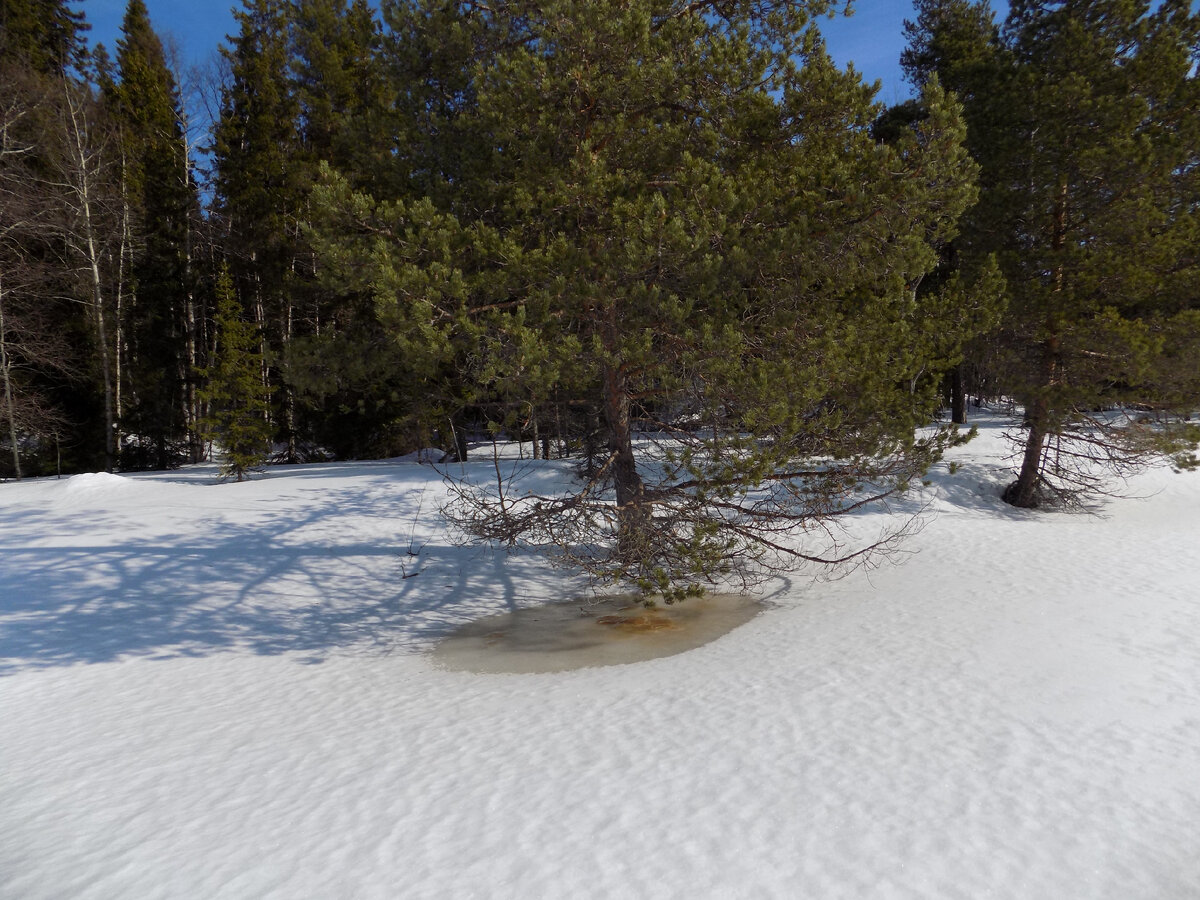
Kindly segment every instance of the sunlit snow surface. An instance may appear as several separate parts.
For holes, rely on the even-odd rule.
[[[446,494],[439,471],[410,461],[280,468],[248,484],[215,484],[213,468],[128,477],[97,475],[0,486],[0,897],[7,898],[904,898],[1197,898],[1200,885],[1200,477],[1152,471],[1124,488],[1146,498],[1108,501],[1096,515],[1027,513],[1004,507],[998,426],[986,422],[980,440],[955,452],[957,475],[940,466],[922,495],[856,523],[865,535],[931,499],[929,520],[900,562],[820,585],[799,576],[767,585],[764,612],[720,639],[683,654],[643,663],[541,675],[481,675],[439,669],[429,651],[451,629],[474,618],[575,594],[582,586],[533,558],[453,545],[435,515]],[[538,463],[545,484],[563,476],[563,465]]]

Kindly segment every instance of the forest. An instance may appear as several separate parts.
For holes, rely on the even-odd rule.
[[[178,80],[141,0],[129,0],[115,54],[87,43],[87,20],[64,0],[0,0],[0,478],[171,468],[217,456],[239,481],[264,463],[391,457],[434,445],[457,460],[497,439],[526,441],[534,457],[579,459],[577,488],[567,494],[462,486],[452,516],[471,536],[549,549],[602,578],[685,592],[715,574],[847,561],[858,549],[799,550],[785,538],[901,492],[967,432],[970,404],[998,400],[1014,408],[1015,477],[1003,498],[1023,508],[1073,506],[1155,459],[1194,467],[1200,396],[1200,16],[1186,0],[1015,0],[1001,22],[985,0],[916,0],[901,63],[918,96],[887,108],[857,73],[834,65],[819,35],[822,19],[843,9],[832,0],[244,0],[213,91],[215,120],[203,136],[188,119]]]

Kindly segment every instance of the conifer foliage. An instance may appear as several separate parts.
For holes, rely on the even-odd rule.
[[[66,466],[104,466],[103,431],[99,428],[99,441],[91,440],[98,416],[89,378],[93,310],[90,291],[80,296],[78,238],[84,237],[75,190],[79,170],[71,163],[81,145],[73,141],[66,123],[73,123],[87,134],[94,111],[79,73],[87,57],[83,16],[60,0],[0,0],[0,412],[2,416],[0,472],[16,477],[57,467],[65,457]]]
[[[82,11],[72,10],[66,0],[0,0],[0,41],[5,59],[19,60],[39,75],[62,75],[69,69],[80,67],[87,55],[83,34],[88,28]]]
[[[142,465],[167,468],[183,455],[176,446],[194,423],[185,390],[192,376],[186,351],[194,318],[189,309],[194,290],[188,269],[189,230],[197,200],[183,134],[180,101],[174,77],[167,66],[161,41],[153,29],[143,0],[129,0],[117,52],[117,82],[110,86],[108,102],[119,136],[124,218],[128,228],[125,251],[129,258],[129,304],[122,314],[127,394],[122,417],[125,431],[136,435],[139,459],[127,461],[127,468]]]
[[[914,77],[936,73],[964,100],[969,128],[968,144],[982,167],[980,203],[967,214],[960,258],[976,262],[991,253],[998,257],[1007,283],[1007,312],[989,340],[989,375],[998,391],[1022,402],[1025,426],[1017,438],[1023,464],[1005,499],[1020,507],[1074,503],[1108,487],[1112,475],[1131,471],[1150,459],[1173,455],[1186,465],[1199,435],[1187,419],[1200,397],[1200,262],[1195,251],[1200,230],[1200,75],[1200,15],[1184,0],[1155,4],[1117,0],[1014,0],[1002,32],[993,29],[985,6],[960,0],[921,0],[904,59]]]
[[[206,437],[217,442],[223,456],[222,475],[235,477],[239,483],[265,462],[270,450],[271,431],[268,419],[269,396],[261,381],[262,359],[259,340],[255,327],[243,317],[228,268],[219,273],[216,285],[216,310],[217,350],[212,364],[201,373],[207,378],[207,386],[201,393],[201,400],[208,405],[210,411],[203,421]]]
[[[935,423],[941,385],[951,385],[953,419],[965,419],[965,389],[1014,403],[1020,472],[1005,498],[1022,508],[1076,501],[1151,458],[1193,463],[1200,378],[1200,19],[1189,0],[1014,0],[1002,26],[985,0],[917,0],[902,64],[920,95],[885,112],[856,73],[833,65],[819,28],[842,4],[822,0],[242,0],[210,143],[211,181],[198,191],[184,135],[184,104],[143,0],[129,0],[115,59],[86,47],[84,17],[63,0],[0,0],[0,472],[11,474],[173,465],[202,456],[201,431],[227,451],[227,473],[243,479],[277,445],[281,457],[393,455],[437,443],[461,459],[486,436],[532,442],[536,456],[578,457],[580,478],[565,492],[518,480],[497,460],[495,485],[457,484],[450,514],[469,536],[541,549],[600,578],[677,596],[710,581],[750,580],[792,566],[850,563],[879,548],[843,543],[838,526],[859,507],[905,490],[958,434]]]
[[[889,495],[922,472],[951,435],[943,430],[918,442],[912,432],[933,413],[935,397],[919,375],[939,348],[962,341],[961,325],[920,303],[913,292],[974,193],[957,110],[931,85],[926,120],[894,145],[874,141],[869,126],[877,113],[868,88],[833,66],[812,23],[822,3],[559,2],[496,6],[486,26],[504,37],[469,65],[474,104],[458,115],[491,142],[465,180],[471,187],[439,207],[431,199],[378,203],[336,178],[321,196],[329,218],[324,234],[331,264],[369,275],[384,320],[426,368],[466,367],[497,427],[512,427],[526,411],[562,393],[600,411],[609,446],[596,474],[568,498],[463,490],[458,515],[472,534],[548,548],[604,578],[637,583],[647,590],[685,590],[721,573],[750,579],[777,566],[843,560],[850,554],[839,547],[793,552],[787,536],[823,525],[863,502]],[[464,22],[480,14],[474,4],[461,5]]]
[[[1095,0],[1013,4],[1005,33],[1018,67],[1012,81],[1017,149],[1007,162],[1014,189],[990,195],[1007,230],[1002,256],[1013,295],[1004,333],[1012,352],[1009,385],[1026,407],[1022,471],[1006,496],[1016,506],[1031,506],[1101,487],[1104,469],[1123,470],[1156,453],[1182,451],[1197,438],[1196,430],[1180,420],[1200,397],[1200,378],[1195,353],[1200,341],[1200,259],[1195,255],[1200,226],[1200,16],[1186,0],[1165,0],[1153,13],[1149,3]]]
[[[296,332],[295,273],[303,250],[299,240],[300,208],[304,202],[305,164],[300,147],[299,103],[289,76],[289,20],[291,5],[280,0],[246,0],[235,16],[240,26],[232,47],[221,49],[230,67],[230,76],[223,89],[221,116],[214,129],[216,209],[225,232],[227,260],[235,285],[261,332],[265,361],[278,364]],[[282,390],[283,409],[272,410],[272,418],[288,447],[288,461],[296,461],[296,439],[290,390],[277,368],[269,375]]]

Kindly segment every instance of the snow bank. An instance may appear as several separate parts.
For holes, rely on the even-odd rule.
[[[133,484],[131,479],[115,474],[100,472],[80,474],[72,476],[61,482],[61,494],[77,499],[87,496],[95,497],[121,490]]]
[[[440,463],[445,461],[447,455],[445,451],[440,448],[429,447],[414,451],[396,458],[397,462],[413,462],[425,464],[429,464]]]

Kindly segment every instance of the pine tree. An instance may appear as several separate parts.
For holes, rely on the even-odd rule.
[[[1010,111],[1006,157],[996,163],[995,188],[984,196],[988,215],[1001,231],[1011,302],[1001,336],[1008,351],[1005,387],[1025,405],[1022,471],[1005,498],[1021,508],[1072,500],[1104,487],[1107,472],[1126,472],[1156,454],[1184,452],[1199,436],[1181,420],[1200,399],[1194,351],[1200,343],[1200,206],[1197,202],[1200,177],[1200,17],[1185,0],[1166,0],[1151,12],[1150,3],[1119,0],[1062,0],[1036,3],[1019,0],[1012,5],[1004,35],[1015,60],[1015,74],[1002,85]]]
[[[602,411],[609,450],[596,475],[569,498],[462,490],[462,522],[477,535],[553,549],[602,578],[638,583],[645,590],[687,591],[706,579],[853,557],[850,551],[789,550],[785,539],[903,487],[952,439],[948,429],[917,441],[912,430],[931,414],[935,393],[921,377],[933,358],[954,348],[968,330],[914,292],[974,194],[958,111],[933,84],[924,95],[927,118],[892,144],[874,140],[872,90],[833,66],[811,21],[822,3],[555,2],[457,6],[461,33],[489,32],[469,61],[456,114],[463,134],[483,136],[442,194],[385,202],[363,195],[335,175],[321,194],[325,259],[368,286],[412,366],[434,380],[448,365],[464,370],[497,427],[519,427],[526,411],[558,393]],[[670,438],[647,459],[637,433]]]
[[[216,286],[216,312],[217,348],[213,364],[201,373],[207,380],[207,387],[200,392],[202,400],[211,410],[204,422],[206,437],[218,442],[223,452],[222,476],[234,476],[239,483],[266,461],[270,448],[271,430],[267,418],[269,399],[261,380],[262,360],[256,328],[242,316],[229,269],[221,269]]]
[[[981,168],[979,187],[982,195],[993,190],[994,161],[1004,148],[1003,131],[995,127],[996,118],[1005,113],[996,106],[996,85],[1005,68],[1004,53],[993,14],[986,0],[915,0],[916,19],[904,22],[908,45],[901,55],[901,64],[907,79],[918,88],[936,76],[940,85],[962,103],[967,127],[966,148]],[[989,357],[986,332],[993,330],[1004,301],[998,296],[1004,287],[991,255],[997,249],[990,227],[980,216],[981,206],[975,205],[964,215],[959,236],[942,248],[939,267],[921,284],[922,292],[934,294],[945,292],[958,293],[963,314],[974,318],[985,335],[965,347],[966,358],[954,365],[946,379],[953,423],[966,424],[966,394],[970,387],[980,394],[989,377],[982,360]],[[924,113],[917,101],[907,101],[878,123],[876,131],[922,119]]]

